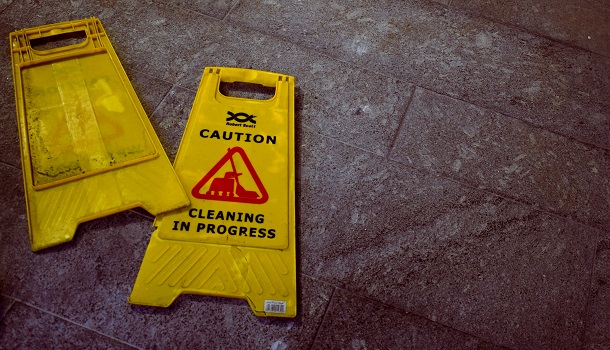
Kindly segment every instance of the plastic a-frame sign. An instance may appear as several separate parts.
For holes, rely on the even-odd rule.
[[[34,251],[72,240],[79,223],[139,206],[154,214],[172,210],[189,205],[188,199],[125,73],[100,21],[96,17],[16,31],[10,34],[13,73],[24,182],[31,246]],[[77,38],[82,41],[65,46],[46,49],[42,44]]]
[[[294,77],[249,69],[207,67],[204,72],[177,156],[174,167],[191,200],[191,206],[156,217],[157,230],[153,234],[130,298],[132,304],[167,307],[182,293],[199,294],[246,299],[257,316],[295,317],[296,313],[295,199],[294,182]],[[275,96],[267,101],[224,96],[219,90],[220,82],[238,82],[253,83],[275,88]]]

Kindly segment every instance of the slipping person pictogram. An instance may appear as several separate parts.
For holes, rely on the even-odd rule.
[[[227,152],[218,162],[195,186],[192,190],[193,197],[200,199],[226,201],[244,203],[260,204],[265,203],[268,199],[268,194],[244,150],[240,147],[228,148]],[[240,182],[239,178],[244,174],[237,171],[233,157],[236,153],[240,156],[254,182],[258,188],[258,192],[245,189]],[[227,162],[230,162],[232,171],[225,172],[223,176],[214,177]],[[211,179],[211,182],[207,190],[203,194],[202,191]]]

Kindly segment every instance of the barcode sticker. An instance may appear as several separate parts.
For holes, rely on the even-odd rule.
[[[283,314],[287,313],[286,312],[286,302],[282,301],[269,300],[265,300],[264,309],[265,312]]]

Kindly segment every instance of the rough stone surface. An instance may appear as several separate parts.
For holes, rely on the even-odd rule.
[[[6,47],[0,51],[0,124],[1,126],[0,131],[0,161],[15,166],[20,166],[20,151],[15,102],[13,84],[11,58],[9,51]],[[3,38],[8,38],[9,34],[13,29],[5,24],[0,22],[0,36]],[[8,40],[3,42],[7,44]]]
[[[0,343],[4,349],[101,349],[135,349],[133,347],[79,326],[45,312],[20,303],[15,303],[4,319],[0,320]]]
[[[367,349],[371,348],[396,349],[449,349],[453,350],[462,349],[501,349],[501,347],[491,345],[467,334],[431,322],[422,318],[404,313],[394,308],[359,297],[338,288],[335,292],[315,343],[312,349]]]
[[[179,0],[177,1],[172,1],[170,4],[180,9],[186,9],[190,11],[195,11],[204,15],[215,17],[219,19],[224,18],[231,9],[237,4],[238,0],[228,0],[230,1],[222,0]],[[153,0],[162,5],[168,4],[168,2],[160,0]]]
[[[592,281],[591,300],[588,311],[587,320],[586,349],[592,350],[605,349],[610,348],[610,315],[607,310],[610,310],[610,236],[606,235],[600,242],[597,249],[597,260]]]
[[[0,295],[0,320],[4,317],[12,305],[13,305],[14,301],[13,299]]]
[[[476,106],[422,89],[417,89],[390,156],[391,158],[416,167],[432,169],[446,176],[466,181],[473,185],[541,206],[546,209],[605,229],[610,230],[610,152],[583,144],[528,124]]]
[[[479,14],[499,21],[516,25],[548,37],[567,42],[606,56],[610,58],[610,1],[585,1],[547,0],[539,1],[511,0],[499,2],[488,0],[452,0],[451,5],[455,7],[467,9]]]
[[[331,140],[305,137],[301,142],[302,163],[300,187],[303,192],[301,203],[302,232],[301,247],[304,272],[320,279],[331,281],[345,288],[450,326],[503,346],[534,349],[539,348],[575,347],[582,342],[584,323],[582,317],[586,306],[591,264],[593,260],[598,231],[536,210],[529,206],[477,191],[447,180],[424,175],[408,167],[384,161],[369,153],[363,153]]]
[[[0,12],[2,11],[14,1],[12,0],[2,0],[0,3]]]
[[[345,0],[331,2],[272,1],[261,0],[242,2],[229,15],[230,19],[250,27],[323,52],[334,57],[377,71],[403,78],[426,88],[505,113],[575,138],[609,148],[610,96],[606,93],[610,88],[610,59],[574,48],[504,25],[478,17],[450,10],[427,1],[363,1],[356,3]]]

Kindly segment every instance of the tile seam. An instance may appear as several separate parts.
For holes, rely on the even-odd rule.
[[[125,72],[128,76],[128,77],[133,74],[129,73],[130,72],[134,72],[145,76],[151,79],[160,81],[168,84],[171,85],[170,89],[167,91],[171,90],[171,86],[172,87],[178,83],[174,82],[157,77],[137,68],[132,68]]]
[[[12,164],[5,162],[7,161],[1,160],[0,159],[0,163],[3,167],[4,166],[11,168],[15,170],[21,170],[21,168],[20,166],[16,166]]]
[[[171,87],[168,90],[162,97],[160,100],[160,101],[155,107],[151,113],[150,116],[152,116],[156,114],[160,109],[164,102],[166,100],[173,89],[178,86],[178,87],[183,88],[174,83],[173,83]],[[165,147],[163,147],[165,152],[167,152],[165,149]],[[152,125],[152,121],[151,119],[151,123]],[[154,129],[154,124],[153,127]],[[155,132],[156,134],[156,129]]]
[[[304,125],[300,126],[305,130],[309,131],[326,138],[340,143],[347,146],[358,150],[364,152],[368,153],[372,155],[380,157],[384,159],[389,160],[383,156],[376,153],[372,150],[363,148],[352,144],[342,140],[337,139],[329,135],[322,133],[319,132],[308,126]]]
[[[56,313],[49,311],[30,303],[15,297],[11,297],[17,302],[52,316],[60,319],[64,321],[97,334],[101,336],[115,341],[128,346],[132,348],[140,350],[144,350],[145,349],[124,341],[110,335],[105,334],[99,331],[78,323]]]
[[[223,17],[223,18],[220,20],[224,22],[229,16],[233,10],[239,6],[239,0],[237,0],[230,8],[227,12]]]
[[[519,30],[519,31],[563,45],[571,48],[576,49],[605,58],[610,58],[610,55],[603,54],[588,48],[580,46],[577,44],[547,35],[521,25],[496,18],[478,12],[458,5],[454,5],[453,0],[450,0],[451,8],[448,10],[453,10],[459,13],[465,14],[465,15],[474,19],[480,18],[490,22],[495,23]]]
[[[324,49],[318,49],[314,47],[295,42],[275,33],[252,27],[242,22],[228,18],[225,22],[226,25],[232,25],[246,31],[251,31],[269,37],[286,44],[292,45],[312,54],[345,64],[353,68],[356,68],[361,71],[374,73],[380,77],[403,80],[403,78],[392,75],[376,70],[371,69],[366,66],[342,59],[329,53]],[[409,84],[415,85],[413,82]]]
[[[445,324],[437,321],[432,320],[425,316],[419,314],[373,298],[372,297],[355,292],[340,286],[334,283],[326,281],[326,280],[311,276],[307,274],[301,274],[315,280],[321,281],[334,287],[332,296],[334,297],[337,291],[339,290],[351,295],[364,299],[370,302],[382,305],[403,315],[409,316],[413,316],[434,325],[436,325],[442,328],[451,330],[477,339],[483,342],[501,347],[507,349],[512,349],[507,347],[473,334]]]
[[[578,220],[563,214],[552,211],[534,202],[530,202],[491,190],[479,187],[463,180],[446,175],[442,172],[428,169],[423,169],[407,163],[391,158],[386,158],[368,149],[365,149],[351,144],[345,141],[339,140],[328,135],[318,132],[307,126],[303,126],[303,128],[320,136],[334,141],[355,149],[362,151],[396,164],[407,167],[417,172],[421,175],[428,176],[436,176],[446,180],[466,187],[476,191],[480,191],[512,202],[529,206],[533,209],[564,220],[581,225],[590,229],[610,233],[610,228],[606,228],[583,221]]]
[[[148,216],[137,211],[133,209],[130,209],[126,212],[129,212],[141,217],[149,220],[153,220],[154,222],[155,215],[148,213],[153,216],[152,217]],[[147,210],[142,207],[138,207],[138,208],[142,208],[143,210]]]
[[[12,0],[14,1],[10,1],[12,2],[10,3],[0,10],[0,14],[4,13],[4,12],[16,2],[16,0]]]
[[[538,130],[541,130],[567,139],[573,141],[591,148],[602,150],[605,152],[610,152],[610,142],[607,146],[583,140],[571,135],[567,135],[557,131],[551,130],[543,126],[524,119],[507,114],[497,109],[483,106],[474,103],[463,99],[452,96],[446,93],[440,92],[436,90],[412,83],[410,83],[415,85],[419,88],[460,102],[465,103],[490,112],[496,113],[503,117],[523,123],[528,126]]]
[[[327,305],[324,311],[324,313],[320,322],[316,330],[316,332],[313,338],[313,340],[309,348],[310,350],[314,350],[314,346],[319,336],[321,328],[324,323],[333,300],[337,287],[333,285],[333,289]]]
[[[404,163],[394,159],[389,159],[389,161],[411,168],[421,173],[439,177],[474,190],[493,195],[500,198],[528,206],[535,210],[552,216],[558,218],[598,231],[610,233],[610,228],[606,228],[583,221],[578,220],[566,215],[553,211],[534,202],[529,202],[525,200],[514,197],[504,193],[496,192],[490,189],[482,188],[458,178],[454,178],[445,174],[446,173],[416,167],[410,164]]]
[[[588,315],[592,309],[593,299],[592,293],[594,288],[596,269],[599,253],[598,255],[598,251],[602,238],[601,233],[598,233],[594,251],[594,256],[591,263],[589,279],[589,287],[587,291],[586,301],[585,306],[583,312],[583,327],[582,331],[581,338],[582,343],[581,350],[585,350],[588,342],[587,332],[589,324],[589,319]]]
[[[388,151],[385,158],[388,159],[402,130],[408,115],[417,90],[417,86],[413,85],[410,90],[409,100],[407,101],[405,109],[401,116],[399,120],[397,129],[393,136],[393,137],[390,143]]]
[[[0,316],[0,321],[2,321],[10,311],[16,301],[14,298],[3,293],[0,293],[0,295],[10,300],[10,304],[9,305],[5,311],[3,315]]]

